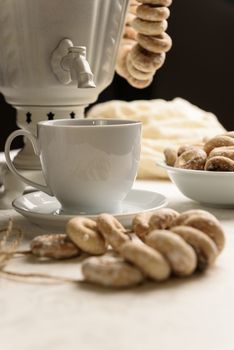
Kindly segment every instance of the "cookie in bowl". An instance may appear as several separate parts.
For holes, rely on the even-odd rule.
[[[164,150],[165,161],[157,164],[166,170],[170,179],[186,197],[209,206],[225,208],[234,208],[234,189],[233,185],[234,181],[234,132],[229,132],[213,137],[202,144],[192,145],[183,145],[176,149],[172,148],[168,148]]]

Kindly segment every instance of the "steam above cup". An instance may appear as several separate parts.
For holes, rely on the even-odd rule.
[[[27,184],[57,198],[61,205],[61,210],[68,213],[77,214],[96,214],[102,212],[112,213],[121,211],[121,203],[132,188],[137,172],[140,157],[141,139],[141,122],[130,121],[126,120],[78,119],[70,120],[64,119],[41,122],[37,124],[37,138],[27,131],[19,130],[12,133],[6,141],[5,150],[6,161],[9,168],[15,175]],[[46,186],[40,185],[26,178],[19,173],[10,159],[10,147],[13,139],[18,136],[23,136],[29,139],[32,143],[35,153],[39,155]]]

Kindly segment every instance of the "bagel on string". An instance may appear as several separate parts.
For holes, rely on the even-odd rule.
[[[131,0],[130,2],[129,11],[126,18],[125,27],[119,50],[119,54],[117,58],[116,71],[118,74],[127,80],[129,84],[137,88],[144,88],[150,85],[157,70],[164,64],[165,58],[165,53],[169,51],[172,45],[172,41],[169,35],[165,33],[168,25],[167,20],[170,15],[170,11],[168,8],[172,2],[171,0],[138,0],[140,1]],[[126,44],[123,39],[130,39],[134,42],[126,48]]]

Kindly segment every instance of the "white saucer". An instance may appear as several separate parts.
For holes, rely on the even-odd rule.
[[[37,192],[28,193],[14,200],[12,204],[15,210],[24,216],[33,223],[43,228],[64,231],[67,221],[75,215],[69,215],[59,212],[60,205],[56,198],[48,195],[42,192],[37,191]],[[163,195],[155,192],[142,190],[132,189],[123,202],[122,208],[122,212],[113,215],[126,227],[130,227],[133,217],[140,212],[150,212],[165,206],[167,205],[167,200]],[[98,215],[88,215],[89,218],[95,219]]]

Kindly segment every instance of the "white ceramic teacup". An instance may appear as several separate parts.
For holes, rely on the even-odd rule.
[[[121,210],[121,203],[131,189],[136,176],[140,157],[141,139],[141,122],[122,120],[79,119],[71,120],[64,119],[40,122],[37,126],[37,138],[27,131],[17,130],[8,137],[5,147],[5,154],[8,167],[18,177],[27,184],[57,198],[61,205],[63,211],[71,213],[84,213],[115,212]],[[43,174],[45,178],[46,186],[38,184],[22,176],[15,167],[10,158],[10,147],[14,138],[21,135],[28,138],[32,142],[35,152],[40,158]]]

